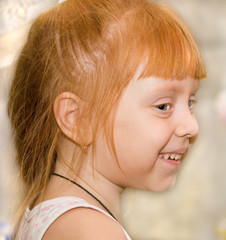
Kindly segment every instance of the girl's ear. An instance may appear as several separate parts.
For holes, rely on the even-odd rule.
[[[92,134],[90,125],[88,120],[81,116],[81,114],[84,110],[85,104],[78,96],[70,92],[64,92],[57,96],[57,97],[54,102],[54,114],[58,125],[63,133],[70,139],[76,143],[81,146],[88,146],[92,141]]]

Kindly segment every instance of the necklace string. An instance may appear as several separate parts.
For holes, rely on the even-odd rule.
[[[69,181],[79,187],[95,199],[108,213],[117,221],[117,220],[108,208],[95,196],[85,188],[76,182],[62,175],[58,174],[54,172],[51,174],[54,175],[58,177],[62,178],[68,181]]]

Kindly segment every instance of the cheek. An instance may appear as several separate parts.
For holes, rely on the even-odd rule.
[[[167,143],[171,135],[167,126],[167,124],[155,119],[145,118],[137,118],[135,117],[129,121],[116,121],[114,132],[114,139],[117,153],[119,160],[130,166],[137,167],[137,163],[141,167],[155,162],[160,151]]]
[[[147,143],[150,147],[150,144],[160,144],[165,142],[172,136],[173,132],[173,130],[170,122],[165,119],[161,119],[151,116],[145,116],[138,118],[136,116],[132,119],[133,116],[131,116],[131,119],[122,121],[118,121],[115,126],[115,130],[114,134],[115,140],[123,142],[126,141],[129,143],[133,143],[135,146],[141,144],[141,145]]]

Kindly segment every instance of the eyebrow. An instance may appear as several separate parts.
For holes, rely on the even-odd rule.
[[[181,92],[180,88],[177,87],[176,82],[175,85],[172,81],[171,83],[163,84],[159,86],[154,87],[152,90],[153,91],[172,91]],[[200,86],[200,80],[197,79],[195,82],[194,89],[193,87],[192,93],[194,94],[199,90]]]

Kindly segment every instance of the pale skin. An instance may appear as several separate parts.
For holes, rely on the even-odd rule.
[[[152,191],[164,191],[173,186],[181,163],[194,141],[198,133],[198,125],[194,113],[195,95],[199,87],[199,80],[189,78],[182,80],[168,80],[152,77],[138,80],[133,78],[123,93],[118,106],[114,126],[114,138],[120,169],[101,132],[98,132],[96,151],[92,159],[92,133],[86,143],[89,147],[80,174],[76,175],[71,171],[69,177],[79,183],[103,202],[120,222],[120,196],[126,186]],[[65,213],[52,224],[44,236],[42,240],[59,239],[71,240],[76,239],[99,239],[126,239],[121,227],[118,223],[99,212],[90,209],[78,208]],[[87,132],[86,119],[78,121],[80,112],[86,104],[73,93],[63,93],[55,100],[54,111],[57,122],[64,135],[60,136],[59,150],[63,159],[58,158],[55,172],[68,177],[68,168],[60,162],[67,160],[69,166],[72,158],[74,142],[80,143],[84,140],[76,135],[78,127]],[[98,202],[82,190],[71,183],[57,177],[51,176],[44,200],[65,196],[72,196],[79,197],[104,210]],[[93,170],[92,160],[95,162]]]

